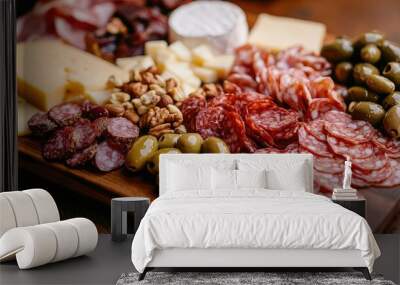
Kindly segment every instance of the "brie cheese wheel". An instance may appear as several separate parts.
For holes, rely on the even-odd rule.
[[[236,47],[243,45],[247,41],[248,33],[248,27],[245,14],[241,8],[231,3],[220,1],[197,1],[182,6],[176,9],[169,17],[169,33],[170,42],[178,41],[182,41],[187,47],[192,48],[204,44],[211,46],[216,52],[221,54],[232,53]]]

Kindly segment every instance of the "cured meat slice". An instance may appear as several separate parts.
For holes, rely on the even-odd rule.
[[[352,122],[352,119],[350,115],[342,111],[333,110],[325,113],[320,118],[326,121],[334,123],[337,122],[347,123]]]
[[[183,116],[185,125],[189,132],[190,131],[195,132],[196,130],[196,117],[199,112],[207,107],[207,103],[204,97],[198,96],[190,96],[190,97],[184,100],[180,108],[181,111]]]
[[[29,119],[28,124],[29,129],[31,130],[33,135],[40,136],[45,136],[56,129],[57,125],[51,120],[49,118],[47,113],[39,112],[34,115]]]
[[[381,187],[392,187],[399,186],[400,184],[400,162],[394,159],[390,159],[390,163],[389,163],[392,169],[392,173],[391,174],[388,178],[383,181],[379,183],[375,183],[374,186]]]
[[[87,101],[82,104],[82,116],[92,121],[102,117],[107,117],[109,116],[109,112],[108,111],[105,107],[94,104],[88,101]]]
[[[107,127],[109,120],[109,118],[107,117],[101,117],[99,118],[98,118],[92,122],[93,127],[94,131],[95,129],[96,137],[100,137],[105,136]]]
[[[326,113],[332,110],[344,111],[343,110],[345,109],[339,108],[337,107],[331,99],[327,98],[316,98],[312,99],[308,107],[306,118],[310,120],[314,120],[320,118]]]
[[[66,164],[70,167],[75,168],[83,166],[88,162],[93,159],[97,151],[97,144],[93,144],[79,152],[75,153],[72,157],[66,160]]]
[[[334,188],[339,188],[342,186],[343,176],[342,174],[336,174],[320,172],[316,170],[314,170],[314,178],[319,186],[320,186],[320,191],[323,192],[332,192]]]
[[[67,141],[70,140],[72,129],[71,127],[65,127],[65,128],[57,130],[51,137],[44,145],[42,150],[42,154],[45,159],[48,160],[52,161],[59,160],[63,159],[66,156],[67,152]]]
[[[374,154],[374,148],[373,144],[369,142],[356,144],[350,144],[344,141],[331,136],[327,136],[327,141],[330,147],[334,153],[343,157],[346,158],[348,157],[357,159],[366,158]]]
[[[299,147],[298,143],[291,143],[293,144],[289,144],[286,148],[282,149],[280,149],[272,147],[268,147],[260,149],[254,152],[256,153],[299,153]]]
[[[220,136],[225,142],[229,146],[231,153],[236,153],[240,152],[243,148],[245,139],[247,139],[244,123],[239,114],[235,112],[227,112],[223,120],[223,127],[220,132]]]
[[[82,112],[80,105],[73,103],[62,103],[64,104],[57,105],[50,109],[49,112],[49,117],[56,123],[60,126],[66,126],[74,124],[81,116]]]
[[[198,113],[196,117],[194,131],[197,131],[204,139],[213,136],[218,136],[220,129],[222,129],[222,122],[224,118],[226,112],[222,105],[220,106],[210,107],[202,110]]]
[[[392,168],[390,164],[386,164],[385,166],[377,170],[372,171],[368,173],[367,174],[356,169],[353,170],[353,176],[356,177],[361,180],[371,184],[374,183],[378,183],[383,181],[391,176],[392,172]]]
[[[380,149],[386,152],[387,156],[393,158],[400,158],[400,141],[392,138],[385,137],[379,134],[378,134],[372,138],[372,142]]]
[[[111,141],[117,145],[125,146],[126,145],[130,145],[133,141],[133,140],[139,136],[139,128],[126,118],[120,117],[110,118],[108,122],[106,132],[107,130],[107,135]]]
[[[299,124],[296,122],[292,125],[288,126],[285,128],[276,133],[272,133],[273,136],[275,141],[279,144],[285,144],[285,142],[293,141],[296,137],[297,140],[297,133],[299,128]]]
[[[75,152],[83,149],[91,145],[92,145],[96,138],[96,132],[92,126],[92,124],[89,120],[83,119],[82,119],[76,123],[72,128],[71,135],[67,141],[67,148],[68,152]]]
[[[333,158],[335,156],[333,154],[330,150],[327,144],[318,140],[313,136],[307,133],[307,132],[304,127],[305,126],[301,126],[298,132],[299,138],[299,143],[301,147],[316,155],[320,156],[325,157]]]
[[[326,142],[325,126],[325,122],[326,121],[317,119],[306,124],[304,124],[304,126],[307,132],[312,135],[317,139],[322,142]]]
[[[107,172],[117,169],[123,166],[125,161],[125,156],[123,152],[118,149],[114,148],[111,146],[105,141],[98,145],[96,154],[94,158],[94,164],[100,171]]]
[[[330,135],[343,140],[350,143],[355,144],[361,143],[368,142],[372,139],[375,134],[375,130],[368,122],[362,121],[354,121],[350,123],[331,123],[327,122],[325,125],[325,129]]]
[[[375,151],[375,154],[363,159],[361,158],[353,158],[352,161],[352,166],[357,169],[363,172],[367,173],[371,171],[378,170],[384,167],[388,164],[389,160],[388,159],[383,151]]]
[[[352,177],[352,183],[351,185],[356,188],[365,188],[370,187],[370,184],[356,177]]]
[[[344,159],[336,157],[332,158],[325,157],[321,157],[316,155],[314,157],[314,168],[320,172],[335,174],[342,174],[344,170]]]

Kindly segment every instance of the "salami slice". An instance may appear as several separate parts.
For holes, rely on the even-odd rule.
[[[356,177],[352,177],[352,186],[358,189],[361,188],[365,188],[370,187],[370,184]]]
[[[378,170],[384,167],[390,162],[383,151],[375,151],[375,154],[372,155],[366,158],[353,158],[352,161],[352,166],[360,171],[367,173],[371,171]]]
[[[55,130],[58,126],[51,120],[50,120],[47,113],[39,112],[34,115],[29,119],[28,124],[29,129],[31,130],[33,135],[39,136],[42,137],[47,135],[51,132]]]
[[[391,176],[392,172],[392,168],[390,164],[386,164],[385,166],[377,170],[372,171],[367,174],[356,169],[353,170],[353,176],[356,177],[361,180],[371,184],[375,183],[379,183],[385,180]]]
[[[392,187],[399,186],[400,184],[400,162],[394,159],[390,159],[390,163],[389,163],[392,169],[392,173],[391,173],[390,177],[379,183],[374,184],[374,186],[381,187]]]
[[[92,122],[93,128],[95,131],[97,139],[98,138],[105,136],[107,128],[108,122],[109,122],[109,118],[105,117],[101,117],[99,118],[98,118]]]
[[[368,142],[372,139],[375,134],[375,130],[368,122],[362,121],[354,121],[350,123],[333,123],[327,122],[325,125],[325,129],[329,134],[329,135],[343,140],[350,143],[355,144]]]
[[[109,112],[108,111],[105,107],[94,104],[88,101],[87,101],[82,104],[82,116],[92,121],[98,118],[103,117],[107,117],[109,116]]]
[[[57,105],[50,109],[49,112],[49,117],[56,123],[60,126],[66,126],[74,124],[81,116],[82,112],[80,105],[73,103],[62,103],[64,104]]]
[[[377,134],[377,135],[373,137],[372,142],[380,149],[386,152],[387,156],[393,158],[400,158],[400,141],[398,140],[382,136],[381,134]]]
[[[326,113],[332,110],[337,110],[342,111],[344,110],[339,110],[337,106],[333,103],[331,99],[327,98],[315,98],[313,99],[312,99],[310,104],[309,104],[307,113],[306,117],[310,120],[314,120],[320,118]]]
[[[96,132],[92,126],[91,122],[90,121],[85,119],[81,119],[73,126],[71,126],[72,130],[71,135],[67,141],[67,151],[71,153],[84,149],[93,144],[96,138]]]
[[[289,144],[286,148],[282,149],[280,149],[272,147],[268,147],[260,149],[259,149],[254,153],[299,153],[299,147],[298,143],[291,143],[293,144]]]
[[[312,135],[317,139],[322,142],[326,142],[326,136],[324,126],[325,128],[325,122],[326,121],[317,119],[308,123],[304,124],[304,126],[307,132]]]
[[[325,157],[321,157],[316,155],[314,157],[314,167],[317,171],[326,173],[337,174],[342,174],[344,170],[344,159],[336,157],[332,158]]]
[[[201,136],[205,139],[211,136],[218,136],[219,132],[222,127],[222,122],[226,113],[226,112],[222,105],[220,106],[210,107],[202,110],[198,113],[196,117],[194,131],[198,132]]]
[[[304,127],[305,126],[301,126],[298,132],[299,138],[299,143],[301,147],[316,155],[320,156],[325,157],[333,158],[335,156],[333,154],[330,150],[327,144],[318,140],[313,136],[307,133],[307,132]]]
[[[321,172],[314,170],[314,179],[317,180],[317,183],[320,187],[320,191],[323,192],[332,192],[334,188],[339,188],[342,186],[343,176],[342,174],[337,174],[327,173]]]
[[[247,138],[245,130],[245,126],[243,121],[238,113],[234,112],[229,112],[224,116],[223,123],[223,127],[220,132],[220,136],[225,142],[229,146],[231,153],[238,153],[243,149],[244,145],[244,140]]]
[[[94,164],[100,171],[107,172],[114,170],[123,166],[125,161],[125,156],[123,152],[122,152],[118,149],[112,147],[105,141],[98,145],[96,154],[94,158]]]
[[[342,111],[332,110],[333,111],[329,111],[323,114],[321,118],[326,121],[334,123],[337,122],[348,123],[352,122],[352,119],[350,115]]]
[[[48,160],[52,161],[64,159],[67,154],[67,141],[70,140],[72,129],[71,127],[65,127],[65,128],[57,130],[44,145],[42,150],[42,154],[45,159]]]
[[[190,97],[184,100],[180,108],[184,119],[185,125],[189,132],[190,131],[195,131],[196,129],[195,122],[196,124],[196,117],[199,112],[207,107],[207,103],[204,97],[198,96],[190,96]]]
[[[108,122],[106,132],[107,130],[107,135],[111,142],[117,145],[125,146],[131,144],[135,138],[139,137],[139,128],[126,118],[120,117],[110,118]]]
[[[93,159],[96,153],[97,149],[97,145],[96,143],[79,152],[75,153],[72,157],[66,160],[66,164],[70,167],[75,168],[83,166],[88,162]]]
[[[374,148],[373,144],[369,142],[365,143],[354,144],[350,144],[344,141],[331,136],[327,136],[327,141],[329,145],[329,146],[335,154],[339,155],[345,158],[349,157],[353,159],[354,158],[358,159],[365,158],[366,158],[374,154]]]

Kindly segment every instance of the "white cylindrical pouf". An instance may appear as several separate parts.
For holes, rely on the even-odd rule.
[[[75,257],[85,254],[92,251],[96,248],[98,239],[98,233],[96,227],[94,223],[87,219],[83,218],[76,218],[72,219],[66,220],[64,221],[74,226],[78,233],[78,248],[74,256]]]
[[[23,192],[19,191],[11,191],[9,192],[4,192],[0,194],[4,197],[8,199],[13,210],[15,217],[17,227],[23,227],[35,225],[39,223],[38,216],[36,209],[32,200],[29,195]]]
[[[20,269],[27,269],[39,266],[51,262],[56,254],[57,243],[55,234],[52,230],[41,225],[37,225],[35,226],[14,228],[5,233],[0,240],[0,258],[10,255],[16,254],[17,263]]]
[[[7,198],[0,194],[0,238],[6,232],[10,229],[14,228],[17,226],[15,216],[12,208],[10,203]]]
[[[59,221],[60,218],[57,206],[52,196],[46,191],[42,189],[31,189],[27,190],[22,191],[29,195],[33,202],[36,209],[37,215],[38,213],[39,224],[49,223]]]

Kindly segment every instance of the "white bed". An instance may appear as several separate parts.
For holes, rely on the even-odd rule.
[[[367,222],[360,216],[332,202],[328,198],[313,193],[313,174],[312,156],[304,154],[275,155],[271,154],[200,155],[180,154],[178,155],[162,155],[160,161],[160,197],[153,202],[141,223],[132,243],[132,262],[143,278],[147,270],[156,267],[304,267],[352,267],[361,269],[367,279],[372,269],[374,260],[381,255]],[[279,170],[282,185],[288,186],[294,178],[301,186],[283,190],[259,188],[223,189],[204,189],[204,185],[200,188],[174,190],[175,180],[188,176],[186,170],[181,167],[179,173],[174,173],[176,164],[188,169],[212,167],[219,169],[240,169],[249,165],[251,179],[257,179],[257,168],[262,167],[271,170]],[[289,169],[300,164],[304,169],[301,177]],[[205,177],[192,178],[194,185],[202,184]]]

